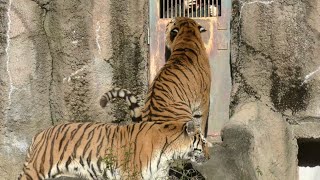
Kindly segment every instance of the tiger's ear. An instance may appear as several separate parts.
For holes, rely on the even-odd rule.
[[[196,123],[195,122],[191,120],[192,121],[188,121],[186,124],[186,131],[188,135],[188,136],[192,136],[197,133],[200,129],[200,126],[196,125],[198,124]]]
[[[199,25],[198,27],[201,34],[202,33],[208,31],[203,27]]]

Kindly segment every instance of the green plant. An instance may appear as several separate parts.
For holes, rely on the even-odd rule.
[[[258,174],[258,175],[262,176],[263,174],[259,166],[258,167],[257,165],[256,170]]]
[[[117,157],[113,154],[113,149],[108,149],[107,152],[108,150],[106,157],[105,156],[104,161],[106,164],[106,169],[111,171],[112,173],[116,168]]]
[[[173,161],[170,165],[169,174],[169,179],[172,180],[203,180],[205,179],[197,170],[193,168],[191,163],[185,160],[175,160],[177,161]]]
[[[122,146],[120,150],[117,150],[123,152],[124,152],[124,156],[123,161],[122,159],[120,163],[120,158],[115,154],[112,148],[110,149],[108,149],[108,151],[104,159],[104,161],[106,164],[106,171],[109,171],[114,174],[117,170],[122,169],[124,170],[121,175],[121,180],[134,180],[138,179],[139,174],[138,169],[135,165],[131,165],[133,164],[133,152],[131,147],[130,145],[128,146]],[[109,180],[111,178],[105,177],[104,178]],[[130,147],[128,148],[126,150],[126,147]],[[131,168],[132,166],[133,168],[133,169]]]
[[[137,167],[131,164],[134,164],[133,154],[135,153],[132,151],[132,146],[128,145],[130,146],[122,146],[120,150],[117,150],[125,153],[124,154],[124,158],[119,163],[118,160],[119,160],[113,149],[108,149],[108,153],[104,159],[105,164],[106,162],[106,170],[111,171],[112,173],[116,172],[117,169],[123,169],[124,171],[121,175],[121,180],[134,180],[139,179],[139,172]],[[172,180],[204,180],[205,178],[196,170],[192,167],[191,163],[185,160],[175,160],[170,163],[169,175],[167,179]],[[107,177],[104,178],[109,180]],[[159,180],[161,179],[156,179]]]

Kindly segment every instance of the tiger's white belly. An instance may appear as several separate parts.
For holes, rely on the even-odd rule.
[[[54,177],[60,177],[64,176],[69,177],[81,177],[90,180],[103,180],[103,174],[106,167],[105,163],[101,163],[101,167],[99,168],[103,171],[100,171],[98,166],[97,165],[97,161],[91,161],[91,163],[89,165],[84,159],[83,163],[83,167],[80,163],[78,159],[74,159],[69,165],[68,168],[66,168],[65,163],[62,163],[57,166],[58,165],[54,165],[51,170],[51,175],[58,174],[59,172],[60,170],[60,174]],[[48,178],[47,176],[46,179]]]

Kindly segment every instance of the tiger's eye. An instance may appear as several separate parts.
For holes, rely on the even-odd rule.
[[[173,41],[173,40],[176,36],[178,32],[178,30],[179,29],[175,28],[171,30],[170,33],[170,40]]]

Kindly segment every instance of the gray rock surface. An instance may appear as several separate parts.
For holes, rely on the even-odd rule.
[[[298,179],[298,139],[316,139],[320,137],[319,98],[320,87],[319,30],[319,2],[312,0],[304,1],[290,0],[270,1],[233,0],[231,28],[232,35],[231,40],[231,60],[233,85],[232,90],[230,112],[230,120],[222,130],[222,141],[214,144],[212,155],[213,159],[205,166],[200,168],[208,179],[254,180],[285,179]]]
[[[237,108],[234,115],[226,125],[222,131],[222,137],[223,141],[214,143],[211,153],[211,160],[206,164],[204,166],[198,167],[207,179],[220,180],[251,180],[259,179],[263,180],[278,179],[297,179],[297,146],[295,138],[289,123],[285,122],[280,114],[268,108],[261,102],[252,102]]]
[[[319,58],[320,48],[319,31],[317,13],[319,9],[318,1],[312,1],[282,0],[280,1],[233,1],[233,6],[234,10],[232,25],[232,64],[233,80],[234,84],[232,98],[231,114],[233,114],[234,108],[240,103],[259,100],[270,107],[289,117],[319,116],[320,108],[319,100],[320,84],[320,62]]]
[[[216,156],[226,157],[219,161],[219,157],[215,160],[220,164],[217,168],[218,179],[298,179],[298,153],[297,138],[319,138],[320,130],[315,128],[319,126],[319,93],[320,84],[319,35],[317,19],[319,8],[318,2],[312,1],[283,0],[279,1],[242,1],[234,0],[231,27],[232,34],[231,53],[231,61],[233,82],[230,111],[230,121],[222,131],[223,142],[219,145],[225,149]],[[234,176],[227,177],[222,169],[233,168]],[[233,167],[226,163],[233,162]],[[230,153],[229,148],[235,150]]]
[[[93,1],[59,0],[36,0],[24,1],[6,0],[0,2],[0,171],[1,179],[16,179],[21,170],[27,149],[33,135],[40,130],[54,124],[69,121],[92,121],[109,122],[113,120],[129,118],[119,114],[127,114],[127,106],[123,105],[109,106],[106,110],[99,107],[99,99],[102,94],[113,87],[121,87],[130,89],[139,96],[143,96],[147,86],[147,45],[148,5],[147,1],[113,1],[97,0]]]

